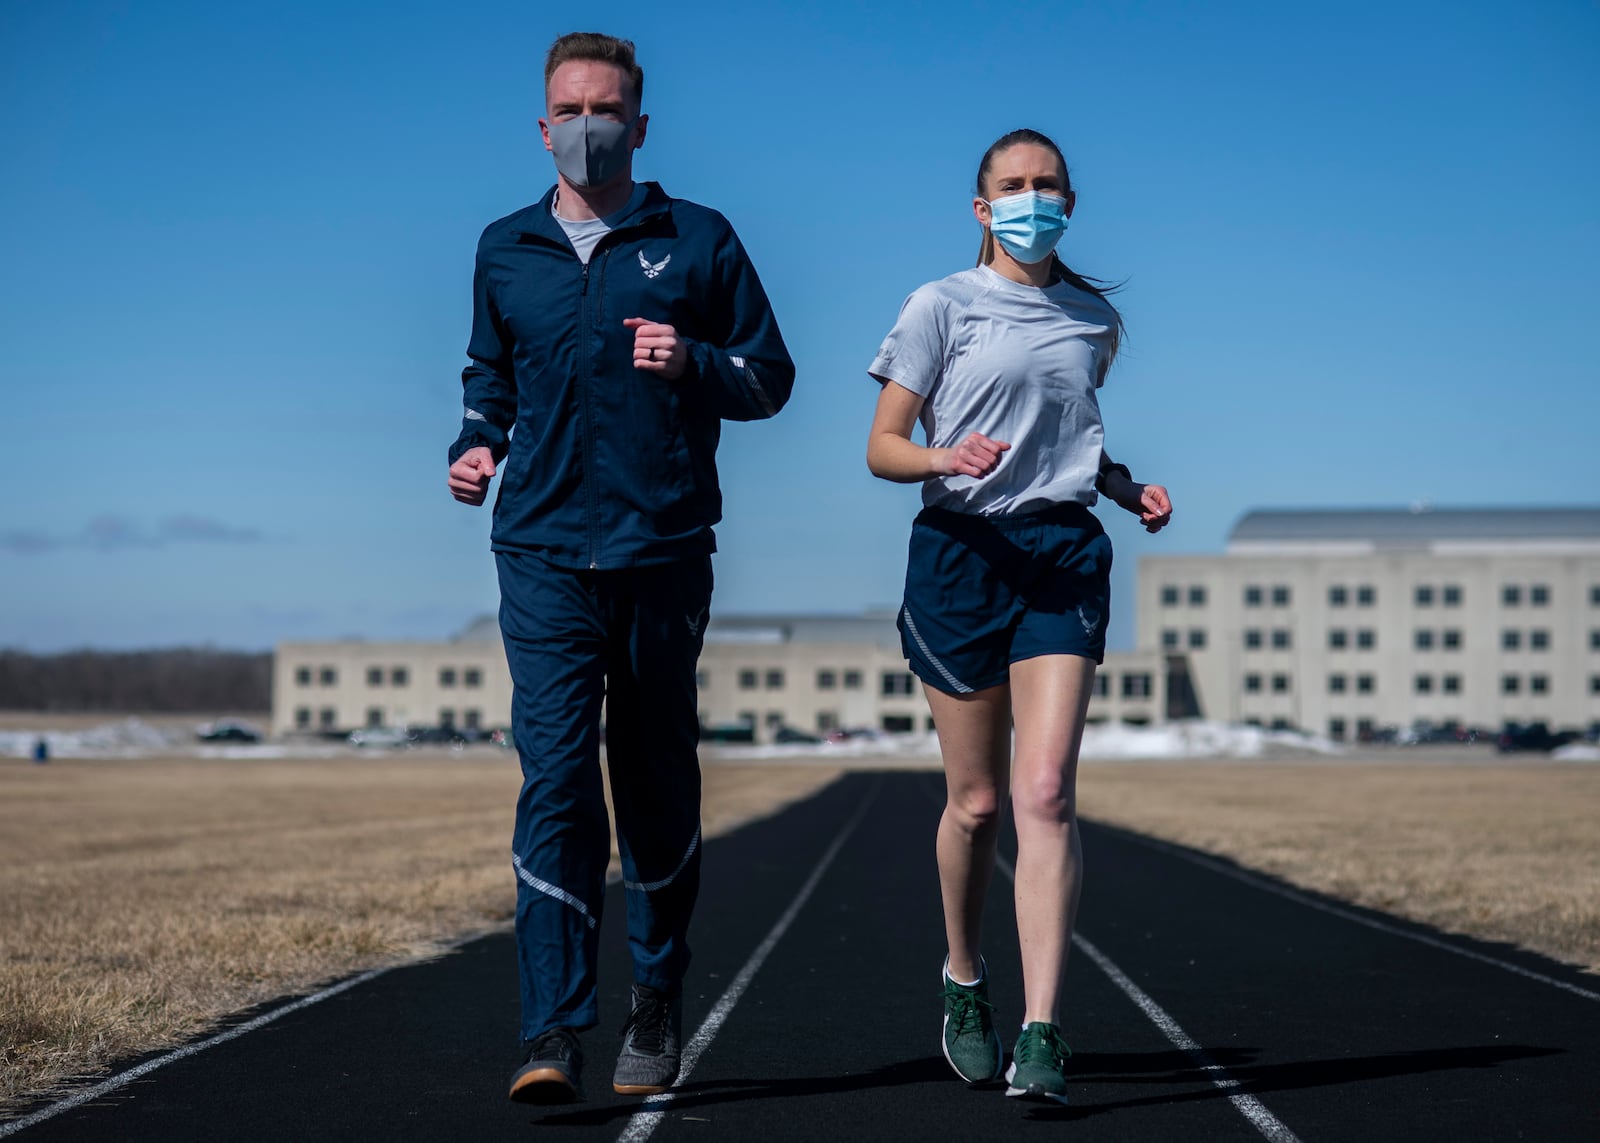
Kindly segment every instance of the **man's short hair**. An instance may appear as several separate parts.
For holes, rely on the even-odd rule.
[[[642,104],[644,74],[635,57],[635,46],[633,42],[600,33],[576,32],[564,35],[555,40],[547,53],[544,76],[547,94],[553,73],[563,63],[576,60],[608,63],[622,68],[630,78],[637,103]]]

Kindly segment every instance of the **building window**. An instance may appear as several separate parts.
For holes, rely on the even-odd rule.
[[[1347,646],[1347,632],[1343,629],[1330,629],[1328,632],[1328,645],[1331,650],[1344,650]]]
[[[1375,730],[1375,724],[1373,720],[1369,718],[1364,718],[1357,721],[1357,735],[1358,739],[1365,740],[1371,737]]]
[[[1372,629],[1359,629],[1356,634],[1356,640],[1357,648],[1361,650],[1371,650],[1375,648],[1376,640],[1375,631]]]
[[[1330,586],[1328,593],[1328,602],[1331,607],[1345,607],[1348,602],[1348,589],[1343,586]]]
[[[914,694],[914,676],[908,672],[892,672],[884,671],[881,676],[881,695],[886,697],[904,695],[908,696]]]
[[[408,686],[409,680],[409,672],[407,668],[403,667],[393,667],[390,672],[390,684],[394,687],[404,687]]]
[[[1461,677],[1456,674],[1446,674],[1442,676],[1442,691],[1447,694],[1459,694],[1461,687]]]
[[[1093,686],[1092,693],[1094,697],[1105,698],[1109,696],[1109,675],[1105,673],[1097,673],[1093,681]]]
[[[915,722],[914,717],[909,715],[884,715],[881,719],[881,727],[885,732],[894,733],[908,733],[914,730]]]
[[[782,689],[784,686],[784,672],[780,669],[766,669],[764,680],[766,689]]]
[[[335,709],[331,708],[322,708],[319,713],[319,728],[326,731],[330,731],[335,729],[337,725],[337,714]]]
[[[736,717],[736,721],[748,727],[754,728],[757,721],[757,716],[755,711],[739,711]]]
[[[1272,588],[1272,605],[1276,607],[1288,606],[1290,603],[1291,595],[1290,588],[1285,585],[1277,585]]]
[[[1519,586],[1509,584],[1502,587],[1502,605],[1508,607],[1519,606],[1521,601],[1521,591]]]
[[[759,677],[757,672],[752,669],[740,669],[738,677],[738,685],[740,690],[752,690],[757,688]]]
[[[308,667],[298,667],[295,672],[295,683],[299,686],[310,686],[312,679],[312,670]]]
[[[1536,584],[1529,587],[1529,601],[1531,606],[1538,607],[1549,606],[1549,585]]]
[[[1593,629],[1590,631],[1589,646],[1592,651],[1600,651],[1600,629]]]
[[[366,720],[365,724],[367,728],[380,728],[383,724],[383,712],[381,708],[377,707],[369,707],[366,712]]]
[[[1429,585],[1417,585],[1414,590],[1414,604],[1418,607],[1431,607],[1434,602],[1434,588]]]
[[[697,688],[704,689],[709,683],[709,679],[708,672],[701,670],[697,670],[695,676],[695,684]]]
[[[768,711],[765,717],[765,723],[766,727],[769,732],[775,732],[783,726],[785,721],[782,712]]]
[[[1357,606],[1367,607],[1375,605],[1376,593],[1374,587],[1370,585],[1362,585],[1357,588],[1356,597]]]
[[[1290,677],[1286,674],[1279,673],[1272,676],[1271,682],[1272,692],[1278,694],[1287,693],[1290,688]]]
[[[1187,645],[1189,649],[1196,650],[1205,649],[1207,640],[1206,631],[1202,629],[1190,628],[1187,634]]]
[[[1600,607],[1600,585],[1591,585],[1589,593],[1589,601],[1591,607]]]
[[[846,670],[843,674],[843,683],[844,689],[857,690],[862,688],[863,684],[863,677],[862,672],[855,670]]]
[[[471,730],[475,731],[481,729],[481,711],[474,708],[468,708],[463,715],[463,725],[465,729]]]
[[[1204,586],[1200,585],[1193,585],[1188,588],[1187,596],[1188,604],[1194,607],[1201,607],[1206,605],[1206,590]]]
[[[1462,632],[1458,629],[1447,629],[1442,632],[1442,645],[1445,650],[1449,651],[1460,650],[1462,643]]]
[[[1341,694],[1346,693],[1347,687],[1347,677],[1343,674],[1333,674],[1328,677],[1328,688],[1330,693]]]
[[[1531,651],[1545,651],[1549,649],[1550,633],[1547,629],[1534,629],[1529,632],[1529,646]]]
[[[1123,674],[1121,684],[1121,696],[1125,699],[1142,699],[1149,698],[1151,693],[1151,677],[1148,673],[1140,672],[1130,672]]]
[[[1346,719],[1335,717],[1328,720],[1328,729],[1329,737],[1335,740],[1342,741],[1346,734]]]
[[[1531,693],[1536,694],[1544,694],[1548,693],[1548,676],[1541,674],[1531,674],[1529,680],[1529,688]]]
[[[1261,586],[1249,585],[1244,588],[1243,597],[1244,605],[1248,607],[1256,607],[1261,605],[1263,600],[1263,592]]]
[[[1374,692],[1375,688],[1375,676],[1371,674],[1359,674],[1356,679],[1356,688],[1358,693],[1363,694],[1370,694]]]
[[[295,711],[294,719],[295,725],[298,729],[306,729],[310,727],[312,718],[312,713],[309,707],[298,707]]]
[[[1432,690],[1433,680],[1431,675],[1423,674],[1419,674],[1414,677],[1414,691],[1418,694],[1431,694]]]
[[[455,711],[450,708],[442,708],[439,712],[439,718],[438,725],[443,729],[449,730],[454,728],[455,722]]]
[[[1262,676],[1257,673],[1249,673],[1244,676],[1244,688],[1247,693],[1257,693],[1261,691],[1262,687]]]
[[[1271,641],[1273,649],[1288,649],[1291,645],[1291,633],[1289,629],[1273,629],[1271,636]]]
[[[366,671],[366,682],[369,687],[381,687],[383,682],[383,670],[379,667],[369,667]]]
[[[1269,729],[1276,731],[1286,731],[1294,729],[1291,721],[1282,717],[1276,717],[1271,720]]]
[[[1161,637],[1161,642],[1164,649],[1177,649],[1180,644],[1180,632],[1175,629],[1163,629]]]
[[[827,669],[819,669],[816,674],[816,687],[820,690],[831,690],[837,687],[837,675],[835,671]]]
[[[1173,585],[1163,585],[1160,594],[1160,598],[1162,606],[1176,606],[1179,602],[1179,589]]]
[[[1244,640],[1244,645],[1246,649],[1259,649],[1262,645],[1263,641],[1261,629],[1245,629],[1243,634]]]
[[[472,688],[480,687],[482,683],[482,673],[480,668],[466,668],[463,673],[463,682],[465,687]]]
[[[818,711],[816,717],[816,725],[818,732],[825,735],[839,729],[840,725],[839,714],[835,711]]]
[[[1594,675],[1590,677],[1590,690],[1591,694],[1600,695],[1600,675]]]
[[[1512,674],[1504,674],[1501,679],[1501,689],[1503,694],[1515,694],[1519,693],[1520,687],[1520,681],[1519,676]]]
[[[457,671],[453,668],[446,667],[439,670],[438,682],[441,688],[452,688],[456,685],[457,677]]]
[[[324,666],[319,670],[319,683],[323,686],[333,686],[337,685],[337,673],[335,668]]]
[[[1415,629],[1414,634],[1414,649],[1418,651],[1431,651],[1434,646],[1434,632],[1428,629]]]
[[[1513,629],[1503,629],[1502,634],[1502,649],[1506,651],[1516,651],[1520,649],[1521,639],[1520,631]]]

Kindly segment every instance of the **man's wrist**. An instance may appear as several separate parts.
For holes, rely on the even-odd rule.
[[[1123,480],[1132,483],[1131,472],[1125,465],[1113,462],[1102,465],[1095,479],[1095,487],[1097,491],[1116,499],[1115,495],[1110,491],[1109,482],[1115,475],[1120,475]]]

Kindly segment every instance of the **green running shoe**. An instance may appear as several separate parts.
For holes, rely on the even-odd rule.
[[[1064,1068],[1071,1051],[1055,1025],[1041,1022],[1032,1022],[1024,1026],[1013,1050],[1013,1062],[1005,1075],[1008,1082],[1007,1096],[1067,1103]]]
[[[969,987],[956,983],[948,976],[948,959],[942,972],[944,1009],[942,1045],[946,1059],[961,1078],[970,1084],[986,1083],[999,1078],[1004,1060],[1003,1046],[993,1025],[991,1004],[988,999],[986,965],[977,984]]]

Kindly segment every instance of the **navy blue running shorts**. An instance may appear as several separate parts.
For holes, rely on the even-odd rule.
[[[983,516],[925,507],[915,519],[911,535],[904,602],[897,619],[904,651],[915,674],[932,687],[949,694],[969,693],[1008,682],[1010,663],[1045,655],[1068,654],[1103,662],[1110,593],[1111,543],[1098,520],[1086,507],[1072,502],[1024,516]]]

